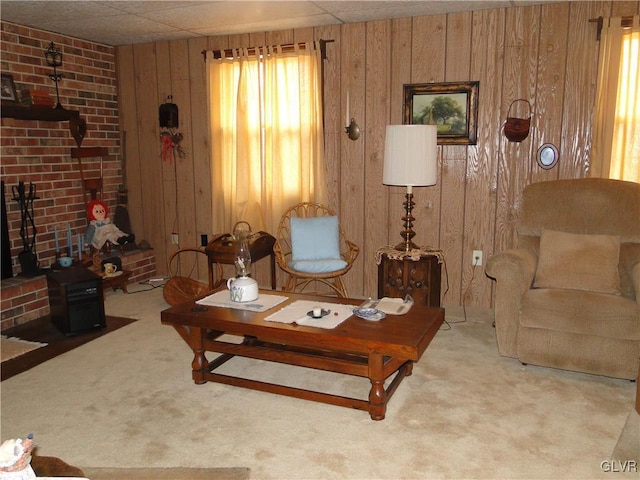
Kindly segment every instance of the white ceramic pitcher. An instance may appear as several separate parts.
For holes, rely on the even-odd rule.
[[[258,286],[257,281],[249,277],[240,277],[236,278],[230,278],[227,282],[227,287],[230,292],[230,297],[233,302],[248,302],[256,300],[258,297]]]

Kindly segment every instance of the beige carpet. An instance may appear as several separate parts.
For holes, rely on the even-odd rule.
[[[246,480],[250,478],[250,470],[246,468],[131,468],[127,469],[119,468],[86,468],[82,470],[88,479],[93,480]]]
[[[634,462],[640,469],[640,414],[633,409],[629,415],[617,443],[612,456],[612,460],[617,461],[619,465],[629,461]]]
[[[8,337],[3,334],[0,338],[0,362],[6,361],[47,345],[46,343],[34,342],[28,341],[13,337]]]
[[[602,464],[610,460],[634,404],[635,384],[628,381],[530,366],[498,356],[491,314],[468,309],[469,320],[439,332],[411,376],[404,381],[389,404],[386,420],[374,423],[365,412],[216,384],[194,385],[190,372],[192,354],[174,330],[160,324],[159,312],[166,307],[160,290],[126,295],[119,291],[108,294],[105,306],[109,315],[136,317],[138,321],[0,383],[2,439],[34,433],[41,454],[56,456],[78,467],[177,467],[208,468],[249,467],[252,479],[421,479],[433,478],[554,479],[612,478]],[[356,378],[248,360],[234,360],[226,365],[229,371],[313,388],[366,397],[369,382]],[[449,308],[447,320],[462,320],[462,308]],[[616,473],[616,477],[638,478],[638,473]]]

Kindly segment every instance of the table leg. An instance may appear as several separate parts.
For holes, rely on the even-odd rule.
[[[207,382],[203,375],[208,372],[208,360],[206,359],[204,345],[204,337],[206,333],[205,329],[194,327],[184,327],[180,330],[176,327],[175,327],[194,353],[194,357],[192,363],[192,378],[196,384],[203,384]]]
[[[384,386],[383,365],[383,356],[379,354],[370,353],[368,361],[369,371],[369,376],[372,386],[369,395],[369,411],[370,415],[373,420],[381,420],[385,419],[387,396]]]

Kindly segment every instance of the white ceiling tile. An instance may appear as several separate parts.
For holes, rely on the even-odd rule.
[[[121,45],[191,37],[267,31],[379,20],[391,18],[409,17],[522,5],[528,5],[569,0],[525,0],[495,1],[491,0],[421,1],[369,1],[318,1],[234,0],[222,1],[168,0],[164,1],[76,0],[67,1],[17,0],[1,0],[0,16],[2,20],[110,45]]]

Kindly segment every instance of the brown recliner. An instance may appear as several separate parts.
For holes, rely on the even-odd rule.
[[[588,178],[542,182],[529,185],[524,190],[521,210],[517,222],[517,248],[499,253],[490,258],[486,267],[487,275],[496,280],[494,304],[496,336],[500,355],[516,358],[524,363],[628,379],[637,379],[640,353],[640,184],[607,179]]]

